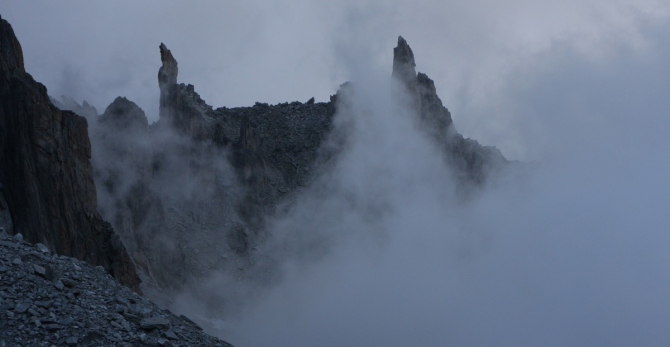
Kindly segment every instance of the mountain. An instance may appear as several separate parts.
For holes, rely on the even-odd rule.
[[[329,102],[295,102],[273,105],[258,103],[250,107],[214,108],[201,99],[193,85],[178,83],[178,63],[170,50],[161,42],[159,49],[162,66],[157,73],[160,98],[159,120],[150,125],[143,110],[126,97],[118,97],[101,113],[85,102],[81,105],[66,97],[59,101],[48,96],[46,88],[34,80],[24,69],[21,48],[9,24],[0,20],[0,227],[31,243],[41,243],[57,254],[73,257],[101,267],[119,282],[154,299],[169,300],[170,295],[187,287],[196,290],[213,270],[226,270],[241,278],[270,283],[277,277],[277,260],[259,252],[258,247],[272,237],[266,223],[268,219],[290,208],[314,182],[337,162],[348,141],[346,128],[337,128],[338,116],[348,108],[349,96],[358,87],[355,82],[343,84]],[[414,117],[423,134],[433,143],[448,166],[462,193],[474,192],[509,163],[495,147],[484,146],[457,133],[450,113],[437,94],[434,82],[425,74],[416,72],[414,54],[405,40],[400,36],[394,50],[392,75],[397,84],[390,92],[405,103],[410,117]],[[225,309],[235,310],[236,302],[224,302]]]
[[[149,126],[142,109],[126,98],[117,98],[100,117],[87,105],[79,105],[66,98],[61,105],[88,117],[93,147],[92,161],[102,214],[120,234],[138,268],[146,287],[176,290],[215,269],[245,267],[252,249],[267,237],[264,220],[279,207],[290,203],[291,199],[299,199],[300,192],[337,156],[338,148],[332,146],[333,121],[351,84],[346,82],[330,102],[316,103],[312,100],[271,105],[260,103],[247,107],[214,109],[197,94],[193,85],[178,83],[178,63],[170,50],[161,42],[159,49],[162,66],[157,74],[160,93],[160,119]],[[433,82],[426,74],[416,72],[413,52],[405,40],[400,36],[394,52],[392,74],[403,88],[401,92],[410,96],[410,109],[414,110],[422,129],[440,148],[462,187],[474,187],[484,184],[488,175],[508,162],[496,148],[479,145],[476,141],[465,138],[456,131],[451,115],[438,96]]]

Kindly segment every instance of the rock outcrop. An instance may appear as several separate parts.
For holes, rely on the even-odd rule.
[[[418,113],[424,129],[438,142],[445,143],[452,135],[456,133],[450,113],[443,105],[441,99],[438,97],[434,83],[426,74],[420,73],[416,74],[415,67],[416,65],[413,52],[405,40],[399,35],[397,47],[394,48],[393,69],[392,76],[404,87],[402,91],[411,97],[409,108]]]
[[[109,224],[102,219],[97,209],[97,197],[90,160],[91,148],[86,119],[72,112],[60,110],[52,104],[43,85],[35,81],[24,69],[22,50],[9,23],[0,18],[0,173],[2,214],[11,216],[12,225],[7,228],[11,233],[22,233],[28,241],[42,244],[59,254],[75,257],[95,265],[100,265],[120,282],[138,291],[139,279],[124,246]]]
[[[178,64],[171,52],[162,42],[160,46],[161,60],[163,64],[159,70],[158,78],[160,93],[159,113],[160,115],[159,125],[167,127],[178,132],[182,135],[188,136],[194,139],[205,139],[211,137],[208,131],[212,127],[208,126],[213,121],[206,116],[208,111],[211,111],[211,106],[207,105],[194,90],[193,85],[177,84],[178,68]]]
[[[118,133],[125,133],[137,137],[146,133],[148,126],[148,121],[143,110],[133,102],[124,97],[117,97],[106,109],[102,116],[100,117],[99,122],[109,128],[108,130]]]
[[[94,169],[101,211],[120,234],[147,284],[161,288],[179,288],[211,270],[244,263],[253,248],[266,237],[264,219],[275,212],[276,207],[298,197],[301,190],[310,184],[324,165],[337,156],[339,139],[333,138],[333,120],[353,86],[346,82],[328,103],[318,103],[311,99],[306,103],[296,102],[273,105],[258,103],[251,107],[213,109],[202,100],[192,85],[178,83],[178,63],[170,50],[161,43],[160,53],[162,64],[158,74],[160,97],[160,120],[148,126],[142,110],[125,98],[116,99],[101,116],[90,117],[90,108],[74,104],[71,109],[85,111],[91,121]],[[455,174],[465,186],[482,184],[490,173],[507,162],[497,149],[479,145],[476,141],[463,138],[455,129],[451,115],[437,94],[434,82],[423,73],[417,73],[414,54],[405,40],[401,36],[394,51],[393,73],[409,111],[416,116],[421,127],[443,152]]]
[[[399,83],[402,89],[402,93],[409,95],[409,108],[418,114],[422,128],[441,147],[445,150],[445,154],[455,175],[464,186],[473,183],[477,185],[484,183],[489,175],[503,167],[507,161],[500,151],[496,148],[491,146],[482,146],[477,141],[465,138],[456,131],[450,112],[443,104],[437,93],[434,82],[424,73],[416,73],[414,54],[404,38],[399,35],[397,46],[394,50],[393,69],[392,75]]]

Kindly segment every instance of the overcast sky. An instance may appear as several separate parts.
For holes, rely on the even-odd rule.
[[[327,101],[340,84],[352,77],[352,60],[368,60],[381,69],[391,70],[392,52],[398,35],[404,35],[415,53],[418,69],[435,80],[439,95],[452,113],[458,130],[485,143],[499,146],[509,157],[530,160],[543,156],[544,127],[552,121],[547,110],[529,108],[530,104],[539,100],[560,108],[571,87],[594,93],[594,81],[581,74],[565,74],[566,70],[599,70],[602,78],[611,78],[622,70],[628,71],[626,78],[639,79],[639,75],[649,74],[650,63],[668,56],[670,4],[663,0],[638,0],[496,1],[490,0],[464,1],[360,1],[346,0],[334,2],[298,1],[247,1],[182,2],[178,1],[121,1],[107,2],[75,1],[4,1],[0,6],[0,14],[12,24],[24,50],[26,69],[39,81],[45,84],[52,96],[68,95],[80,102],[85,99],[101,112],[117,96],[125,96],[138,103],[152,121],[157,118],[158,91],[156,74],[160,64],[158,46],[162,41],[171,49],[179,64],[179,82],[194,84],[201,96],[214,107],[251,105],[256,101],[274,103],[306,100],[313,96],[319,101]],[[573,107],[598,109],[599,99],[583,96],[589,101]],[[644,90],[644,81],[637,83]]]

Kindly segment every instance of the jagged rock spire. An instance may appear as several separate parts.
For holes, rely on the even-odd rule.
[[[174,100],[176,97],[177,87],[178,64],[171,52],[162,42],[159,47],[161,56],[162,65],[159,70],[158,75],[158,79],[160,91],[159,108],[159,115],[161,119],[166,118],[173,118]]]
[[[177,82],[178,68],[178,64],[170,51],[162,42],[159,47],[161,55],[162,66],[159,70],[158,77],[159,82],[159,86],[161,90],[166,86],[178,83]]]
[[[393,77],[400,81],[405,88],[399,91],[409,97],[409,107],[416,111],[426,131],[433,137],[440,142],[446,141],[449,137],[451,133],[455,133],[450,113],[443,105],[437,94],[434,82],[424,73],[417,73],[415,69],[416,65],[413,52],[404,38],[399,35],[397,47],[394,48],[393,69]]]
[[[98,119],[102,123],[111,126],[117,131],[128,132],[145,132],[148,127],[148,121],[143,110],[138,105],[124,97],[117,97],[106,109],[103,115]]]
[[[18,69],[21,73],[25,73],[23,54],[21,46],[13,31],[11,25],[0,16],[0,62],[2,70],[11,71]]]
[[[402,36],[398,36],[398,46],[394,48],[393,71],[392,76],[407,84],[411,83],[415,80],[416,76],[415,66],[416,66],[413,53],[406,41]]]

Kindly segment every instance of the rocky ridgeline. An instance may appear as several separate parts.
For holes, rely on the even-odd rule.
[[[333,122],[352,85],[346,82],[328,103],[316,103],[312,100],[271,105],[260,103],[247,107],[214,109],[198,96],[193,85],[178,82],[178,62],[165,44],[159,46],[162,65],[158,73],[158,86],[160,90],[160,119],[149,126],[143,111],[129,99],[119,97],[99,116],[89,104],[79,105],[67,97],[57,106],[75,111],[89,120],[93,154],[92,161],[100,211],[120,235],[137,267],[146,287],[178,289],[216,269],[247,267],[254,246],[268,237],[264,222],[277,208],[299,198],[302,188],[307,186],[336,154],[343,139],[333,138]],[[464,191],[483,184],[491,173],[505,166],[507,161],[495,147],[482,146],[477,141],[465,138],[456,131],[451,115],[438,96],[434,83],[426,74],[416,72],[414,54],[405,40],[400,36],[393,57],[393,77],[400,82],[399,100],[407,100],[407,105],[428,137],[432,138],[443,154]]]
[[[2,228],[0,232],[0,346],[209,346],[227,347],[232,345],[206,334],[193,322],[184,316],[176,316],[168,311],[161,309],[147,299],[119,284],[100,266],[95,267],[74,258],[53,254],[42,243],[33,245],[24,241],[20,233],[10,237]]]

